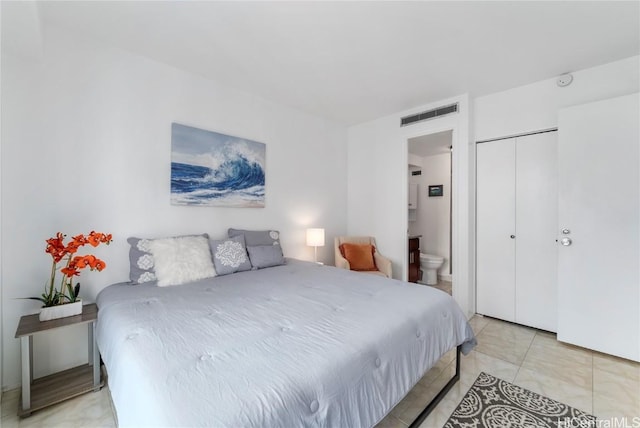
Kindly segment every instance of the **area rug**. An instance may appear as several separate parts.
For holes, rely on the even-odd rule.
[[[592,428],[596,426],[596,418],[584,412],[482,372],[449,418],[443,428],[542,428],[550,427],[561,428]]]

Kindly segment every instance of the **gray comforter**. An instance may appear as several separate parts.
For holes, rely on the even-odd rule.
[[[461,344],[466,354],[475,344],[473,333],[462,312],[450,296],[432,288],[350,271],[290,260],[287,265],[217,277],[175,287],[118,284],[107,287],[98,296],[97,340],[109,377],[109,384],[120,426],[298,427],[303,426],[359,427],[374,426],[399,401],[443,354]]]

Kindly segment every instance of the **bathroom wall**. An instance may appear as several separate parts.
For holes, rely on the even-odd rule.
[[[450,153],[422,157],[421,168],[422,174],[418,176],[409,176],[409,183],[418,183],[418,207],[415,211],[415,221],[411,221],[411,213],[409,219],[409,235],[422,235],[420,242],[421,253],[427,253],[445,257],[445,262],[438,272],[441,279],[450,281],[451,277],[449,268],[450,240],[450,207],[451,193],[450,176],[451,172]],[[428,185],[443,185],[443,197],[428,197]]]

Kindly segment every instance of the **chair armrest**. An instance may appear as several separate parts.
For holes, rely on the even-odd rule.
[[[392,265],[391,261],[387,258],[383,256],[378,252],[376,251],[374,255],[375,264],[379,271],[386,275],[388,278],[392,278]]]
[[[338,253],[335,256],[335,266],[338,268],[347,269],[345,270],[350,270],[350,265],[348,261]]]

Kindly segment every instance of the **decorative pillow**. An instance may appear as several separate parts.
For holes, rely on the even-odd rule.
[[[183,237],[157,239],[151,240],[148,245],[154,260],[156,274],[159,286],[179,285],[205,278],[216,276],[213,263],[208,239],[202,236],[187,236]]]
[[[130,245],[129,260],[130,258],[130,282],[134,285],[149,282],[156,281],[157,279],[154,269],[154,260],[149,247],[149,243],[154,239],[144,239],[133,237],[127,238],[127,241]],[[186,235],[189,236],[201,236],[208,239],[209,235],[205,233],[200,235]]]
[[[280,245],[261,245],[259,246],[255,246],[247,247],[251,264],[254,268],[258,269],[286,264]]]
[[[251,270],[251,263],[248,257],[245,245],[245,240],[243,235],[239,235],[225,240],[212,240],[210,243],[215,269],[217,275],[224,275],[242,271]]]
[[[377,270],[373,255],[375,251],[375,247],[370,244],[362,244],[344,243],[339,246],[339,248],[344,258],[349,262],[351,270],[358,271],[373,271]]]
[[[275,230],[256,231],[250,230],[244,230],[229,228],[228,231],[228,236],[231,238],[240,235],[244,235],[245,239],[245,243],[247,247],[271,245],[276,245],[280,246],[279,236],[279,232]]]
[[[130,245],[129,257],[130,261],[130,281],[134,284],[139,284],[156,280],[156,276],[154,270],[154,260],[149,248],[149,242],[152,240],[131,237],[126,240]]]

